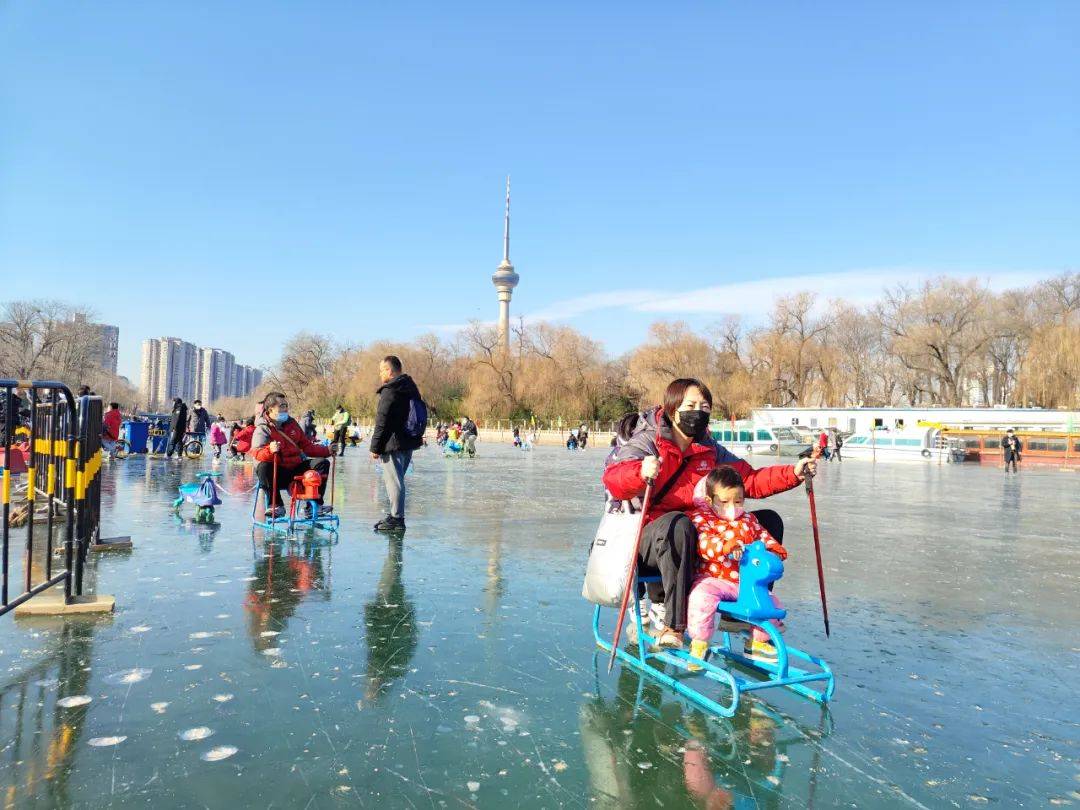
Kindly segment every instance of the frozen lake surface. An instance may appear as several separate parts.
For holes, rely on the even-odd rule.
[[[98,589],[118,597],[115,616],[69,621],[0,618],[0,796],[13,807],[667,807],[1033,807],[1080,804],[1080,475],[1029,469],[1012,478],[988,467],[848,463],[824,466],[817,488],[833,633],[823,637],[805,493],[801,489],[768,500],[786,519],[790,559],[778,592],[786,602],[791,643],[826,657],[837,674],[837,697],[829,710],[774,690],[752,698],[731,721],[707,717],[619,664],[610,677],[593,649],[589,606],[579,597],[585,554],[600,514],[602,452],[573,453],[546,447],[527,454],[483,443],[475,461],[445,460],[434,447],[418,454],[409,481],[408,531],[402,543],[370,532],[384,505],[377,473],[364,452],[351,451],[339,468],[337,501],[344,531],[333,545],[322,535],[272,543],[250,525],[252,467],[222,465],[227,496],[210,528],[177,521],[169,508],[179,482],[192,480],[198,464],[133,458],[104,469],[103,534],[132,534],[136,549],[94,559]]]

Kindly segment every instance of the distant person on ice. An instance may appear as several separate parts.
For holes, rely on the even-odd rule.
[[[333,431],[332,445],[338,445],[340,449],[338,454],[343,457],[346,444],[348,428],[351,423],[351,414],[345,409],[343,405],[339,404],[331,420]]]
[[[185,433],[188,419],[188,408],[180,397],[175,397],[173,404],[169,427],[169,437],[165,455],[171,459],[175,450],[178,458],[182,458]]]
[[[1022,447],[1022,443],[1018,436],[1015,435],[1014,430],[1010,428],[1006,431],[1006,435],[1002,442],[1002,446],[1005,464],[1005,470],[1008,474],[1011,464],[1012,472],[1017,473],[1017,464],[1021,459]]]
[[[403,373],[400,358],[390,354],[380,362],[379,374],[381,384],[377,391],[378,399],[374,428],[370,438],[371,459],[382,461],[383,476],[389,502],[389,511],[386,517],[374,525],[375,531],[392,533],[405,532],[404,508],[405,504],[405,476],[414,450],[422,446],[427,423],[427,411],[417,387],[409,375]]]

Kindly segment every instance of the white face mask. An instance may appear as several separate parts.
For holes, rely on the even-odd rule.
[[[723,518],[729,520],[735,520],[741,517],[745,512],[744,507],[728,504],[716,506],[717,513]]]

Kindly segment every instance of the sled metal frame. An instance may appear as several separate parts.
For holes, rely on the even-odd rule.
[[[338,534],[340,525],[340,517],[335,513],[317,518],[318,503],[313,499],[291,499],[289,510],[283,517],[260,520],[257,516],[261,493],[265,504],[266,498],[261,484],[256,487],[252,511],[252,521],[254,526],[278,533],[291,534],[298,528],[309,528]],[[302,509],[308,517],[297,517],[296,512]]]
[[[745,693],[781,687],[821,704],[829,703],[835,690],[834,675],[825,661],[806,652],[787,645],[782,635],[770,621],[719,611],[722,619],[719,643],[710,645],[708,660],[693,659],[686,650],[658,649],[650,651],[657,640],[645,632],[641,619],[638,586],[661,580],[658,576],[639,576],[636,581],[632,610],[637,632],[636,655],[621,647],[615,651],[618,658],[646,675],[663,684],[702,708],[723,717],[732,717],[738,709],[740,696]],[[739,647],[733,646],[732,636],[755,629],[765,632],[778,652],[774,662],[746,656]],[[731,694],[730,702],[723,703],[705,695],[690,683],[695,677],[713,681],[727,687]],[[594,639],[600,648],[610,653],[613,645],[600,634],[601,605],[594,609],[593,624]],[[665,663],[679,670],[674,675],[664,670]],[[792,661],[811,665],[814,669],[801,667]],[[746,677],[741,669],[759,677]],[[738,623],[738,629],[732,628],[732,622]],[[701,667],[692,671],[689,666]]]

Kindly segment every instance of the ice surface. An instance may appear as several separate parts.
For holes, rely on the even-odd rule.
[[[834,636],[823,636],[805,494],[800,488],[767,501],[787,520],[788,571],[776,590],[789,608],[789,640],[828,658],[838,675],[836,699],[829,714],[799,698],[766,693],[730,720],[706,718],[657,685],[594,656],[589,607],[579,597],[586,552],[601,511],[600,451],[574,454],[548,447],[525,453],[482,442],[477,460],[445,460],[432,448],[417,455],[409,492],[407,533],[401,542],[370,532],[385,510],[380,481],[363,451],[340,459],[335,505],[344,522],[337,542],[321,534],[271,542],[250,524],[252,468],[221,464],[225,494],[211,525],[176,520],[169,507],[179,482],[193,480],[196,464],[133,458],[104,467],[103,535],[133,535],[132,553],[91,558],[88,581],[118,598],[115,617],[67,620],[0,618],[0,781],[15,806],[82,806],[92,799],[117,806],[324,806],[345,798],[360,806],[595,807],[805,806],[928,807],[990,803],[1002,807],[1076,803],[1080,634],[1080,488],[1076,474],[1031,469],[1009,478],[992,467],[872,464],[856,460],[825,467],[816,487]]]

